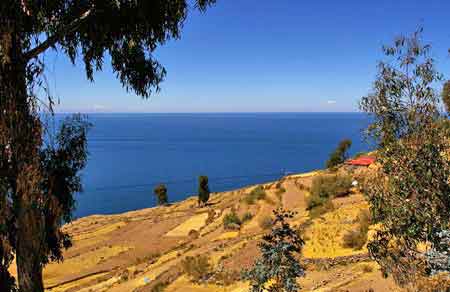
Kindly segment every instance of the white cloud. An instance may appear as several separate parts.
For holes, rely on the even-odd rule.
[[[106,109],[106,106],[99,104],[94,104],[92,107],[93,110],[96,111],[102,111]]]

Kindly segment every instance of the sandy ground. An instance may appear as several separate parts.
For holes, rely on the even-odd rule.
[[[307,190],[318,171],[305,174],[288,176],[280,181],[262,185],[267,193],[266,200],[261,200],[252,205],[247,204],[244,198],[255,186],[212,195],[209,206],[198,208],[196,198],[191,198],[169,206],[152,208],[110,216],[91,216],[80,219],[64,227],[73,236],[74,246],[64,253],[65,260],[61,263],[52,263],[45,268],[44,279],[46,290],[55,292],[70,291],[151,291],[152,285],[159,281],[169,282],[165,291],[229,291],[233,292],[248,291],[248,283],[236,282],[228,286],[220,286],[212,284],[198,285],[193,284],[180,268],[181,261],[187,256],[207,255],[214,267],[223,266],[226,270],[239,272],[242,268],[249,267],[259,255],[257,244],[262,235],[267,231],[261,228],[259,223],[262,217],[270,216],[274,208],[280,207],[296,211],[297,215],[291,220],[294,227],[306,226],[304,231],[306,243],[303,254],[304,258],[324,260],[324,265],[307,265],[306,278],[298,279],[303,291],[366,291],[371,288],[375,291],[402,291],[389,279],[382,279],[378,265],[367,260],[346,263],[345,258],[368,253],[365,248],[358,251],[342,247],[342,237],[345,232],[355,227],[355,219],[359,212],[368,207],[362,195],[355,192],[347,197],[334,199],[335,210],[311,221],[306,208],[305,198],[309,195]],[[225,215],[233,209],[240,215],[249,212],[254,216],[238,230],[224,230],[222,220]],[[344,258],[338,265],[327,265],[338,257]],[[192,236],[192,230],[197,231],[197,236]]]

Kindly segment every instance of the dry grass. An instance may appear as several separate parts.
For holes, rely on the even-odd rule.
[[[258,220],[259,227],[264,230],[266,230],[272,228],[273,224],[273,218],[271,216],[267,215],[266,215],[262,217]]]
[[[167,233],[166,236],[188,236],[189,232],[192,230],[200,230],[206,223],[206,221],[208,217],[208,213],[202,213],[197,215],[196,215],[188,219],[183,223],[178,226]]]
[[[361,203],[357,205],[344,206],[331,212],[325,214],[319,219],[314,220],[312,224],[305,230],[305,235],[307,239],[303,252],[305,257],[316,258],[320,258],[342,256],[346,256],[360,253],[364,251],[356,251],[351,248],[346,248],[342,246],[342,241],[341,241],[343,234],[353,229],[357,226],[355,222],[361,209],[367,208],[367,203]]]
[[[358,216],[357,220],[358,226],[353,230],[351,230],[344,234],[343,239],[343,246],[347,248],[352,248],[356,250],[361,250],[366,243],[368,239],[368,235],[370,224],[370,216],[368,210],[362,210]]]
[[[250,192],[246,195],[244,201],[249,205],[255,204],[257,201],[261,200],[266,199],[266,193],[263,187],[261,186],[257,186]]]

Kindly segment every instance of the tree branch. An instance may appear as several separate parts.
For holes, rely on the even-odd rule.
[[[27,61],[38,56],[41,53],[48,49],[48,48],[53,46],[60,40],[68,33],[75,31],[79,26],[82,23],[92,14],[92,9],[90,9],[85,12],[78,18],[72,22],[65,26],[57,30],[55,34],[47,38],[46,40],[35,47],[24,53],[24,59]]]

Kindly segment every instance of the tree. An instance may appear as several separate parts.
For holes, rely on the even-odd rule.
[[[446,81],[443,87],[442,96],[443,102],[446,110],[449,115],[450,113],[450,80],[449,80],[447,81]]]
[[[158,204],[161,205],[166,205],[168,202],[167,189],[165,185],[163,184],[159,184],[154,190],[154,192],[158,200]]]
[[[155,59],[153,53],[156,48],[171,38],[178,38],[189,9],[187,0],[143,1],[58,0],[48,1],[25,0],[21,1],[5,0],[0,2],[0,212],[0,275],[2,292],[14,289],[8,270],[13,253],[17,259],[19,289],[24,292],[42,292],[42,268],[50,260],[62,260],[61,248],[71,245],[69,238],[58,229],[65,222],[70,221],[74,202],[73,193],[82,190],[78,173],[85,164],[87,123],[79,117],[66,121],[57,137],[44,125],[43,112],[53,113],[54,102],[46,85],[44,55],[50,49],[68,57],[74,65],[79,58],[83,61],[87,79],[93,81],[95,71],[101,71],[105,60],[110,61],[114,72],[124,87],[146,98],[158,88],[166,73],[165,69]],[[196,0],[196,7],[202,11],[216,0]],[[45,144],[57,140],[55,147]]]
[[[333,168],[345,162],[345,161],[348,157],[348,150],[351,146],[353,142],[349,139],[343,139],[339,144],[335,151],[330,154],[330,157],[326,164],[327,169],[328,168]]]
[[[205,205],[209,199],[210,193],[209,187],[208,184],[208,177],[206,176],[199,176],[199,180],[198,197],[198,201],[199,205]]]
[[[434,61],[430,57],[430,46],[421,44],[421,29],[408,37],[400,37],[396,39],[393,46],[383,48],[388,60],[379,64],[379,71],[372,94],[362,98],[361,109],[367,112],[374,118],[366,133],[380,145],[377,156],[379,166],[363,187],[369,200],[373,220],[380,225],[368,247],[370,255],[380,264],[385,274],[392,274],[397,282],[402,285],[414,282],[416,278],[427,274],[430,269],[427,265],[424,252],[420,250],[419,244],[424,243],[434,248],[441,244],[439,234],[448,228],[450,221],[450,183],[449,143],[441,122],[442,117],[438,107],[440,95],[434,86],[442,80],[442,76],[435,70]]]
[[[291,292],[298,291],[299,287],[296,281],[297,277],[303,277],[305,273],[303,268],[295,256],[300,255],[304,242],[298,233],[289,224],[287,220],[293,217],[295,213],[279,209],[274,211],[273,227],[270,233],[263,236],[262,241],[259,245],[261,256],[250,270],[243,270],[243,279],[250,280],[251,287],[250,291],[255,292],[260,292],[264,291],[273,292],[279,292],[286,291]]]

